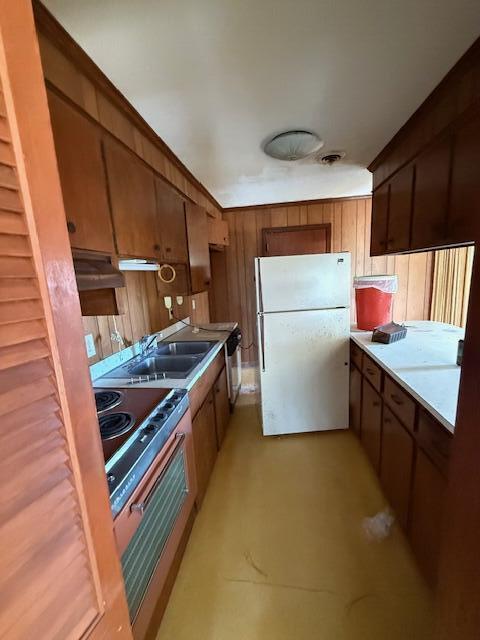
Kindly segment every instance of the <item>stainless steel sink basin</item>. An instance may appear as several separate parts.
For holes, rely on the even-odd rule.
[[[190,372],[194,369],[201,359],[199,356],[167,355],[155,355],[153,356],[148,356],[142,360],[136,365],[129,369],[130,374],[135,376],[152,375],[156,374],[168,378],[184,378],[188,376]]]
[[[169,354],[173,356],[184,355],[202,355],[210,351],[216,343],[215,341],[203,341],[191,342],[180,342],[160,343],[155,351],[157,354]]]

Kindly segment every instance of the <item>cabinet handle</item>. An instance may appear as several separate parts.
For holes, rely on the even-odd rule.
[[[153,248],[154,248],[155,251],[160,251],[160,245],[158,244],[154,244]]]
[[[375,401],[371,404],[373,404],[373,407],[378,407],[380,406],[380,402],[379,401]]]
[[[68,232],[72,234],[76,232],[76,225],[71,221],[67,221],[67,228]]]
[[[170,253],[171,252],[171,248],[170,247],[166,247],[165,249],[167,253]]]
[[[385,424],[386,423],[391,423],[391,419],[386,417],[384,419]]]
[[[375,375],[375,370],[372,369],[367,367],[366,370],[367,374],[371,376]]]
[[[395,394],[391,394],[390,396],[393,401],[394,402],[398,405],[400,406],[404,404],[402,399],[397,395]]]

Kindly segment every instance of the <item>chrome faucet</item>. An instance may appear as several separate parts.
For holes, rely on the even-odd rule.
[[[143,356],[145,356],[148,352],[149,351],[152,344],[156,339],[157,337],[157,333],[152,336],[148,335],[144,335],[140,340],[140,349]]]

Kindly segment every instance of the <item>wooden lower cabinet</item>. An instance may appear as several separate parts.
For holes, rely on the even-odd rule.
[[[361,441],[374,468],[378,473],[380,462],[381,434],[382,406],[381,397],[374,389],[367,380],[364,379],[362,393],[361,424]]]
[[[417,452],[414,474],[411,514],[411,523],[409,537],[418,562],[426,578],[432,586],[436,585],[440,552],[442,516],[447,480],[440,472],[423,451],[420,447]]]
[[[404,530],[408,529],[409,507],[414,449],[414,442],[411,436],[386,405],[383,410],[381,466],[380,477],[382,486],[399,522]]]
[[[213,468],[216,460],[217,452],[217,441],[215,421],[215,410],[213,389],[208,394],[193,420],[192,427],[197,483],[197,504],[198,508],[202,504]]]
[[[350,384],[349,407],[349,426],[359,437],[361,432],[361,412],[362,390],[362,376],[359,370],[353,365],[351,365],[350,372]]]
[[[217,448],[220,449],[224,439],[229,419],[230,419],[230,407],[228,395],[226,369],[225,366],[219,375],[215,383],[213,391],[214,393],[215,417],[216,428]]]

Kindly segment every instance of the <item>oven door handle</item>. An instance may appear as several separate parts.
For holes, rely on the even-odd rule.
[[[144,500],[140,502],[135,502],[130,505],[130,512],[138,513],[143,516],[153,495],[158,487],[170,465],[175,455],[182,445],[186,437],[186,433],[176,433],[176,441],[170,455],[167,463],[165,466]]]

